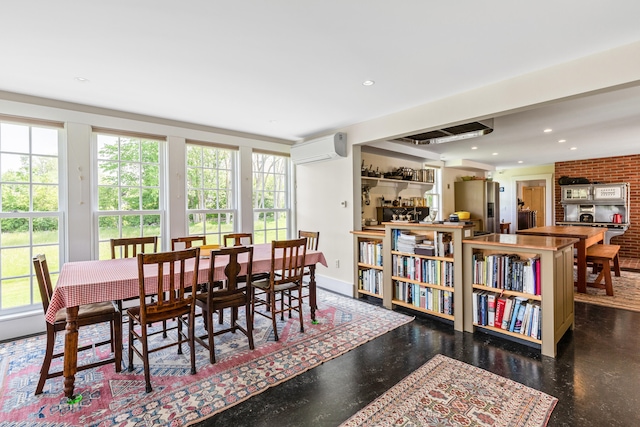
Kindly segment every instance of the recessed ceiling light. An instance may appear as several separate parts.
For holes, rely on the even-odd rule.
[[[495,152],[491,154],[494,155],[494,156],[499,154],[496,152]]]
[[[269,123],[274,124],[278,123],[277,122],[277,120],[269,120]]]
[[[557,143],[563,143],[567,141],[565,139],[561,139],[557,141],[559,142]]]
[[[82,77],[75,77],[75,80],[78,82],[80,82],[85,83],[90,81],[86,78]]]
[[[475,150],[479,147],[476,146],[471,147],[472,150]]]
[[[375,84],[375,81],[371,80],[365,80],[362,84],[365,86],[371,86]]]
[[[577,150],[577,147],[571,147],[570,150]]]
[[[550,128],[546,128],[548,129],[544,129],[543,133],[544,131],[544,133],[548,133],[552,132],[552,129]]]
[[[521,164],[524,162],[521,160],[519,160],[518,163]]]

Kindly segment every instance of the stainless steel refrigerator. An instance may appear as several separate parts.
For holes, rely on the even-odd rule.
[[[455,194],[455,211],[469,211],[472,219],[482,219],[482,231],[493,233],[500,233],[499,183],[493,181],[479,180],[471,180],[469,181],[461,181],[455,182],[454,188]]]

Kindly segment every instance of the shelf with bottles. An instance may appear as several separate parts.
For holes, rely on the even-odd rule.
[[[555,357],[557,343],[567,330],[573,327],[573,239],[515,235],[491,234],[463,240],[464,274],[464,331],[471,332],[481,330],[519,341],[540,349],[543,355]],[[537,237],[537,239],[528,239],[524,237]]]
[[[403,223],[385,223],[386,234],[389,250],[385,252],[385,295],[389,294],[389,299],[384,299],[383,304],[390,309],[396,306],[410,309],[452,321],[456,330],[463,331],[462,309],[456,312],[455,307],[462,307],[462,251],[455,248],[462,248],[462,238],[472,236],[471,226],[463,224],[455,225],[412,223],[404,224]]]
[[[360,297],[364,295],[371,296],[377,298],[382,298],[383,294],[384,269],[383,264],[383,244],[384,234],[382,230],[365,230],[361,231],[353,231],[354,239],[356,259],[356,272],[354,292],[354,297]]]

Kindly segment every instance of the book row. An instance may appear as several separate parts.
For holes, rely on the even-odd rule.
[[[536,295],[541,295],[540,260],[538,257],[522,258],[514,254],[496,254],[484,255],[480,253],[473,254],[473,283],[495,288],[516,291]]]
[[[383,271],[374,269],[360,269],[358,274],[359,276],[358,289],[364,290],[372,293],[381,295],[383,287]]]
[[[359,262],[370,265],[381,266],[383,265],[382,244],[381,242],[367,241],[360,241]]]
[[[519,297],[500,297],[494,293],[485,291],[473,291],[472,309],[474,324],[481,326],[490,326],[526,336],[540,340],[541,338],[541,308],[539,302]]]
[[[444,314],[453,315],[454,306],[453,305],[453,292],[421,286],[416,284],[399,281],[395,281],[395,298],[408,304],[412,304],[413,306]]]
[[[392,229],[392,250],[413,254],[443,257],[453,256],[453,245],[451,233],[433,231],[433,236],[428,236],[424,234],[420,234],[404,230]]]
[[[431,284],[453,287],[454,283],[454,266],[452,262],[401,255],[394,254],[392,257],[392,275],[394,276]]]

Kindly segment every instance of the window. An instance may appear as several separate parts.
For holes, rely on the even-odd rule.
[[[161,140],[120,135],[97,133],[96,142],[97,200],[95,204],[97,213],[97,221],[99,248],[98,253],[99,259],[110,259],[110,239],[125,237],[158,236],[160,249],[164,218],[163,173],[164,165],[162,152],[163,144]]]
[[[438,216],[440,200],[441,169],[434,169],[434,183],[433,187],[429,190],[425,192],[424,196],[426,200],[426,204],[430,209],[430,214],[427,220],[432,221],[439,220],[442,215]]]
[[[63,217],[60,208],[60,187],[59,130],[52,127],[0,121],[0,314],[8,314],[38,308],[41,299],[36,278],[32,273],[32,258],[37,254],[45,254],[54,284],[60,267],[60,254],[64,253],[62,245]]]
[[[274,240],[282,240],[288,238],[290,215],[290,169],[288,157],[262,153],[253,153],[252,163],[253,167],[253,181],[254,243],[268,243]]]
[[[237,216],[237,192],[235,182],[236,150],[187,143],[186,147],[187,173],[187,215],[189,235],[207,235],[207,243],[214,244],[220,244],[222,235],[234,232],[234,223]]]

